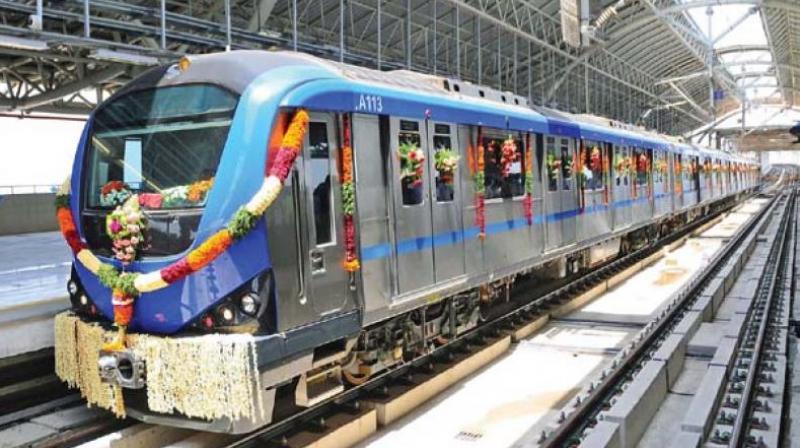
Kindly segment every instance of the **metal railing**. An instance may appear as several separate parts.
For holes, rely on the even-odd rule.
[[[43,194],[54,193],[58,191],[59,185],[55,184],[32,184],[30,185],[0,185],[0,195],[30,194]]]

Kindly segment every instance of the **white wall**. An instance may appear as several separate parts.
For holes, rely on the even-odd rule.
[[[84,125],[82,121],[31,119],[0,117],[0,186],[16,185],[47,184],[60,184],[70,172],[76,148]]]

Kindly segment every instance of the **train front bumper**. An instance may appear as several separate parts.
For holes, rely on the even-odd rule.
[[[181,337],[165,337],[131,333],[128,337],[128,349],[122,352],[102,352],[102,346],[115,337],[116,332],[97,323],[85,321],[73,313],[65,312],[55,317],[55,360],[56,374],[71,387],[78,388],[89,404],[109,410],[119,417],[131,416],[140,420],[215,432],[245,432],[271,422],[274,389],[262,388],[256,356],[257,337],[249,334],[215,334]]]

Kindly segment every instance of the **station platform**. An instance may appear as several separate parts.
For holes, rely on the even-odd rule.
[[[19,305],[66,296],[66,283],[69,278],[71,255],[59,232],[44,232],[9,236],[0,236],[0,310]]]

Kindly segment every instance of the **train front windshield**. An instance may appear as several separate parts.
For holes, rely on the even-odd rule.
[[[102,250],[107,244],[102,226],[104,215],[135,193],[151,221],[152,245],[143,255],[164,255],[178,253],[191,243],[218,166],[237,102],[235,95],[219,87],[205,84],[192,84],[142,90],[126,94],[102,107],[95,115],[83,181],[84,227],[90,244]]]

